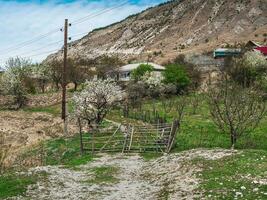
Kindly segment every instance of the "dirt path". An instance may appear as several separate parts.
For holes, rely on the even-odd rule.
[[[205,159],[218,159],[230,155],[236,152],[225,150],[194,150],[176,154],[165,155],[157,159],[150,161],[145,161],[138,155],[121,155],[123,154],[109,155],[104,154],[99,158],[95,159],[94,161],[82,166],[78,169],[66,169],[59,166],[48,166],[33,168],[28,173],[38,173],[45,172],[49,175],[35,185],[30,186],[25,197],[20,197],[14,198],[19,200],[33,199],[46,200],[50,199],[65,200],[83,200],[88,199],[97,200],[101,199],[108,200],[121,200],[125,199],[130,200],[141,200],[174,199],[172,200],[192,199],[201,196],[201,193],[197,193],[198,181],[196,174],[200,169],[191,165],[189,161],[194,158],[201,157]],[[117,168],[118,172],[114,176],[118,181],[111,183],[89,181],[94,179],[95,175],[93,169],[98,168],[103,166]]]

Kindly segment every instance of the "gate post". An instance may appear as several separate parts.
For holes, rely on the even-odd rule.
[[[177,131],[180,125],[179,120],[175,119],[172,124],[171,132],[170,132],[167,148],[167,152],[168,154],[171,150],[174,144],[174,142],[176,138]]]
[[[80,150],[82,155],[84,152],[83,142],[82,133],[82,125],[81,120],[79,117],[78,120],[79,131],[80,137]]]

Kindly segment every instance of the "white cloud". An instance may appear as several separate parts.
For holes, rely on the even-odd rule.
[[[29,2],[20,3],[12,1],[0,1],[0,66],[4,64],[9,57],[20,56],[27,57],[59,48],[63,45],[59,41],[63,39],[63,33],[60,31],[29,45],[22,48],[16,48],[20,43],[34,39],[35,37],[46,33],[63,25],[65,17],[71,22],[76,19],[78,19],[91,14],[98,13],[104,9],[109,9],[124,2],[124,0],[116,1],[107,0],[95,1],[90,2],[83,0],[65,4],[57,3],[54,1],[50,1],[47,3],[40,4]],[[121,20],[130,15],[138,12],[157,3],[164,1],[165,0],[141,0],[138,4],[128,3],[122,7],[118,8],[82,23],[75,26],[70,27],[70,36],[91,31],[92,29],[104,26]],[[32,61],[40,61],[46,57],[49,53],[46,54],[32,57]],[[84,35],[80,35],[72,39],[78,39]],[[53,44],[50,43],[58,42],[57,44]]]

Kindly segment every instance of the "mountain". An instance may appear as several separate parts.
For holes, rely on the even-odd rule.
[[[69,57],[95,58],[104,54],[111,55],[117,55],[124,60],[147,60],[149,58],[155,62],[163,63],[173,59],[179,54],[200,54],[210,52],[215,48],[233,44],[245,43],[250,40],[254,40],[261,43],[266,42],[267,38],[267,4],[266,0],[174,0],[146,10],[138,14],[131,16],[120,22],[106,27],[94,30],[84,37],[72,43],[71,47],[68,53]],[[61,52],[48,56],[46,61],[59,56]]]

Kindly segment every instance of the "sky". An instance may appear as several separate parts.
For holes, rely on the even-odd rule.
[[[64,19],[68,18],[71,24],[73,21],[73,26],[69,27],[69,35],[73,41],[82,37],[92,30],[96,28],[102,27],[121,20],[132,14],[137,13],[149,7],[154,6],[168,0],[38,0],[0,0],[0,67],[4,68],[7,58],[19,56],[30,59],[34,62],[39,62],[46,58],[48,54],[55,52],[63,46],[63,34],[60,30],[64,23]],[[75,21],[80,22],[75,25]]]

